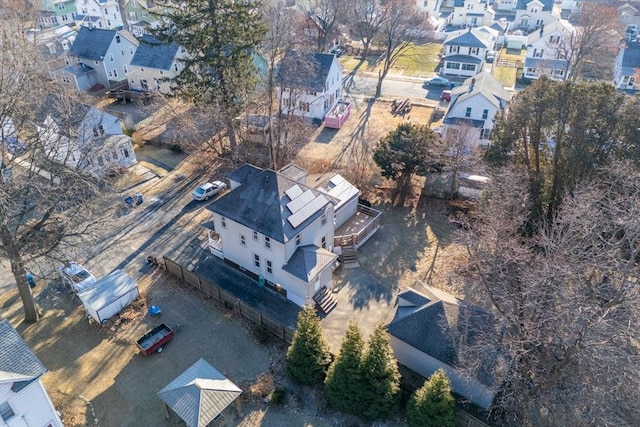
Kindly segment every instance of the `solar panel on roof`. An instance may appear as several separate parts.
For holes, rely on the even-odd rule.
[[[305,205],[309,203],[315,198],[314,194],[312,190],[308,189],[301,195],[299,197],[303,202]]]
[[[287,208],[291,211],[292,214],[300,210],[305,204],[302,199],[299,197],[294,199],[286,204]]]
[[[304,218],[303,214],[299,211],[288,217],[288,220],[290,224],[291,224],[293,228],[297,228],[306,218]]]
[[[297,185],[292,186],[292,187],[285,191],[285,194],[292,200],[293,200],[300,196],[303,192],[301,188]]]

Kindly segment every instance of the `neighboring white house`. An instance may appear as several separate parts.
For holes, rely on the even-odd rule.
[[[638,82],[640,75],[640,42],[628,42],[625,47],[621,48],[618,55],[617,55],[614,67],[614,84],[618,89],[627,90],[640,90],[640,82]]]
[[[452,391],[466,398],[482,408],[487,409],[491,406],[496,393],[493,381],[494,366],[500,361],[480,357],[479,375],[471,376],[457,367],[465,362],[463,357],[458,350],[460,342],[472,342],[474,332],[488,326],[491,317],[479,309],[466,305],[452,296],[435,288],[422,284],[427,291],[422,294],[410,289],[398,295],[396,315],[388,326],[391,346],[398,363],[427,378],[439,369],[443,369],[451,381]]]
[[[440,14],[441,7],[443,6],[444,0],[416,0],[416,7],[428,21],[435,30],[438,30],[439,23],[438,18]]]
[[[637,8],[628,3],[626,3],[618,7],[617,11],[619,22],[624,26],[625,30],[625,37],[627,41],[632,41],[636,40],[640,29],[640,14]]]
[[[131,166],[137,163],[131,137],[123,134],[120,119],[110,114],[89,105],[67,101],[62,101],[60,97],[52,94],[44,99],[40,109],[36,112],[38,121],[37,130],[46,147],[48,156],[56,162],[78,169],[96,176],[101,176],[112,168],[119,168]]]
[[[544,74],[552,80],[560,81],[565,80],[570,72],[570,64],[567,57],[575,31],[572,25],[566,21],[562,20],[557,20],[545,25],[528,36],[527,51],[524,63],[524,77],[527,79],[537,79]]]
[[[129,66],[139,43],[132,34],[124,30],[119,31],[81,27],[70,49],[66,67],[56,73],[56,78],[66,84],[73,85],[79,90],[87,90],[98,83],[108,88],[125,80]]]
[[[467,76],[473,76],[482,70],[487,51],[495,49],[495,44],[497,31],[487,27],[480,28],[472,28],[460,30],[449,33],[443,44],[443,73],[448,75]]]
[[[68,60],[68,52],[76,37],[77,32],[66,25],[62,25],[54,28],[42,29],[32,29],[27,32],[27,38],[38,46],[46,65],[46,74],[48,78],[55,78],[55,72],[65,67]]]
[[[123,22],[118,0],[76,0],[76,8],[75,21],[77,25],[86,27],[104,29],[119,29],[123,28]]]
[[[63,427],[63,424],[53,405],[40,378],[48,371],[42,363],[30,349],[18,333],[7,320],[0,320],[0,425],[10,427],[34,426]]]
[[[373,217],[364,215],[358,204],[359,190],[338,174],[311,175],[305,170],[293,165],[286,166],[278,172],[246,164],[228,175],[231,190],[206,207],[214,214],[209,229],[216,233],[208,239],[211,253],[282,294],[301,307],[316,295],[332,287],[332,272],[341,249],[334,241],[341,229],[352,227],[349,236],[357,234],[350,221],[356,217],[364,234],[353,242],[356,248],[367,240],[377,229],[379,222],[372,222]]]
[[[548,25],[560,17],[553,14],[553,0],[527,0],[525,1],[519,0],[515,10],[516,14],[513,23],[514,27],[509,29],[512,30],[519,29],[525,32],[533,31],[544,25]]]
[[[342,92],[342,74],[343,68],[335,55],[319,53],[310,54],[289,50],[279,64],[276,77],[278,102],[281,107],[283,113],[311,119],[322,120],[325,116],[341,98]]]
[[[38,25],[42,27],[55,27],[61,25],[75,25],[74,19],[76,10],[75,5],[75,0],[38,0],[37,4],[38,10]]]
[[[451,100],[443,120],[444,127],[443,136],[447,136],[450,132],[462,132],[464,127],[466,132],[465,137],[470,149],[476,149],[478,144],[485,146],[490,145],[490,137],[494,124],[493,120],[496,114],[504,112],[512,95],[504,89],[499,81],[487,71],[483,71],[475,76],[467,79],[462,85],[451,89]]]
[[[446,24],[456,27],[474,27],[493,24],[495,16],[495,12],[489,8],[487,2],[482,0],[459,0],[454,2],[453,9],[446,19]]]
[[[170,89],[170,79],[175,78],[184,68],[184,64],[179,60],[187,54],[184,49],[179,47],[177,43],[168,43],[162,42],[153,37],[145,34],[141,39],[135,54],[131,62],[127,76],[130,89],[158,91],[164,94],[168,93]]]

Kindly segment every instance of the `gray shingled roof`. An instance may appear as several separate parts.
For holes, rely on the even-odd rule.
[[[304,281],[309,282],[323,270],[334,263],[338,256],[327,250],[313,245],[307,245],[298,247],[285,266],[283,266],[283,270]]]
[[[467,55],[455,54],[453,55],[445,56],[443,61],[452,62],[468,63],[473,64],[479,64],[483,63],[481,59],[473,56]]]
[[[207,362],[201,358],[156,394],[191,427],[205,427],[242,393],[241,389],[223,375]]]
[[[482,71],[476,75],[465,80],[462,85],[458,86],[453,89],[451,94],[453,102],[448,110],[451,111],[453,103],[460,102],[480,94],[483,96],[497,108],[501,108],[502,103],[509,101],[511,95],[505,90],[500,82],[488,71]]]
[[[487,33],[483,31],[479,31],[476,27],[470,30],[459,30],[449,34],[443,44],[443,45],[447,46],[449,45],[471,47],[489,48],[491,43],[491,36]]]
[[[636,69],[640,68],[640,42],[633,42],[629,44],[624,48],[622,56],[622,75],[632,75]]]
[[[91,106],[79,102],[61,98],[58,94],[53,93],[49,93],[42,102],[40,106],[36,111],[36,118],[41,124],[49,116],[60,128],[62,132],[77,128],[85,118],[90,110]]]
[[[429,303],[431,299],[414,291],[410,289],[398,294],[398,298],[406,301],[410,303],[416,307],[420,307]]]
[[[227,175],[227,179],[237,182],[241,184],[248,180],[252,180],[254,176],[258,175],[264,170],[260,168],[250,164],[245,164],[240,167]]]
[[[540,1],[543,5],[543,11],[552,11],[553,7],[553,0],[537,0]],[[526,10],[527,6],[527,4],[534,0],[517,0],[516,10]]]
[[[42,363],[29,348],[22,338],[7,320],[2,320],[0,323],[0,382],[7,381],[23,382],[32,380],[38,378],[48,371]]]
[[[278,65],[276,73],[276,80],[278,85],[296,88],[307,88],[320,92],[324,91],[325,84],[332,64],[335,59],[335,55],[319,53],[312,54],[289,50],[285,55]]]
[[[532,68],[551,69],[560,70],[565,69],[567,64],[567,60],[561,59],[556,59],[536,58],[526,57],[524,63],[524,68]]]
[[[236,175],[244,175],[244,178],[250,177],[250,179],[243,179],[239,187],[228,192],[207,206],[207,209],[252,229],[281,243],[285,243],[293,238],[310,223],[316,220],[324,213],[324,209],[320,209],[294,228],[287,219],[292,214],[286,206],[290,199],[284,192],[296,185],[305,191],[310,190],[314,196],[319,196],[324,194],[291,180],[272,170],[253,171],[244,164],[242,173],[231,173],[228,178],[236,181]],[[323,196],[328,200],[334,200],[327,195]]]
[[[69,54],[73,56],[94,60],[102,61],[106,55],[111,44],[116,34],[116,30],[98,29],[96,28],[80,27],[75,40],[70,49]]]
[[[132,57],[131,65],[162,70],[169,70],[179,48],[177,43],[170,43],[162,42],[152,36],[144,35],[141,39],[133,58]]]

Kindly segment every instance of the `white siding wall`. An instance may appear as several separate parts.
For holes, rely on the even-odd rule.
[[[11,391],[12,383],[0,384],[0,403],[8,402],[15,415],[5,424],[9,427],[47,426],[50,422],[54,427],[62,427],[63,425],[56,413],[52,403],[48,396],[40,379],[38,379],[28,385],[17,393]],[[0,426],[5,425],[0,418]]]
[[[346,222],[350,218],[357,213],[358,197],[359,196],[355,196],[339,208],[335,213],[335,228],[338,228]]]
[[[103,62],[105,67],[108,79],[116,81],[125,80],[126,76],[125,67],[128,67],[135,53],[137,46],[122,35],[117,34],[112,43]],[[117,36],[119,36],[120,43],[117,42],[118,38]]]
[[[450,366],[424,353],[393,336],[390,336],[390,343],[396,358],[399,363],[427,378],[439,369],[442,368],[446,373],[451,382],[453,391],[467,398],[481,407],[487,409],[491,404],[495,395],[495,391],[476,380],[470,379],[464,377]]]

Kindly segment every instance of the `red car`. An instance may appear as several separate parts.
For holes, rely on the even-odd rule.
[[[440,96],[440,100],[443,101],[451,101],[451,90],[443,90]]]

